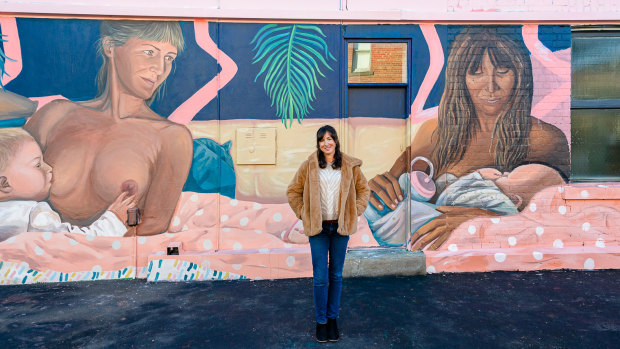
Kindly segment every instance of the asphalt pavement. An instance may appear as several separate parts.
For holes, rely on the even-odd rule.
[[[338,343],[315,343],[311,279],[297,279],[262,281],[238,280],[234,281],[172,283],[162,282],[150,283],[140,280],[129,280],[0,286],[0,346],[4,348],[337,348],[620,348],[620,270],[596,271],[499,272],[487,273],[441,274],[406,277],[352,278],[344,280],[340,319],[341,339]]]

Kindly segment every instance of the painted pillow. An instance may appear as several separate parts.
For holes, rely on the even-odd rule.
[[[232,158],[229,152],[233,142],[229,141],[221,145],[215,141],[207,138],[201,138],[193,140],[193,158],[191,168],[183,190],[202,193],[218,193],[231,198],[235,198],[236,177]]]

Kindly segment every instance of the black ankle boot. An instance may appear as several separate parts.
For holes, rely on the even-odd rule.
[[[328,319],[327,326],[327,337],[329,341],[333,342],[337,342],[339,339],[339,333],[337,323],[337,319]]]
[[[323,343],[327,342],[328,340],[328,326],[327,324],[323,324],[317,323],[316,326],[316,338],[318,342]]]

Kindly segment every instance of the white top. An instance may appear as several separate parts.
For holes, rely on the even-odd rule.
[[[61,222],[60,216],[45,202],[39,202],[27,200],[15,200],[0,202],[0,242],[13,236],[23,232],[50,232],[59,233],[64,232],[93,235],[98,236],[122,236],[126,233],[127,229],[121,220],[111,211],[107,211],[88,227],[81,227]]]
[[[328,164],[325,169],[319,168],[320,191],[322,219],[325,220],[337,220],[339,211],[338,205],[340,194],[341,170],[332,168],[331,164]]]

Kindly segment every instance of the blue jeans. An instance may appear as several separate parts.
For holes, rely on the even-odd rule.
[[[339,314],[339,308],[342,285],[342,274],[349,237],[340,235],[337,232],[338,224],[323,223],[323,229],[319,235],[309,237],[312,258],[313,272],[313,290],[316,321],[321,324],[326,323],[328,318],[333,319],[337,319]]]

